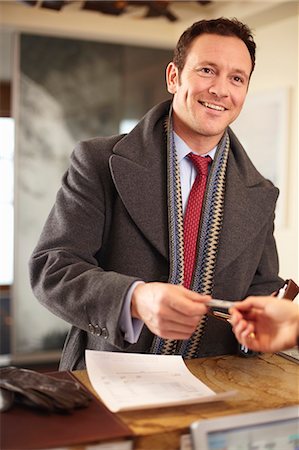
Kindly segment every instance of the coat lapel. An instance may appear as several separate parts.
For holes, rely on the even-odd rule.
[[[256,237],[260,233],[262,228],[269,222],[269,217],[274,214],[273,205],[274,207],[278,194],[278,190],[269,182],[267,183],[263,177],[258,173],[244,152],[240,154],[238,148],[237,153],[231,150],[228,162],[223,223],[219,246],[216,271],[218,273],[226,267],[241,254],[244,250]]]
[[[118,193],[129,215],[145,238],[168,260],[168,240],[167,197],[166,188],[167,184],[166,163],[166,134],[163,129],[163,122],[160,112],[157,116],[160,120],[143,121],[129,134],[116,144],[110,160],[110,170]]]

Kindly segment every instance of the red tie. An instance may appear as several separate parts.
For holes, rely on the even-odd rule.
[[[189,288],[191,283],[196,254],[197,238],[200,220],[202,206],[208,174],[209,166],[212,160],[210,156],[204,157],[190,153],[187,156],[191,159],[197,171],[197,175],[190,192],[186,209],[184,220],[184,287]]]

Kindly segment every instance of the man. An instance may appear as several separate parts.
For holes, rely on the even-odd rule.
[[[149,352],[169,354],[178,353],[187,358],[234,353],[239,347],[229,324],[207,314],[206,295],[233,300],[252,295],[268,295],[284,283],[278,276],[278,260],[273,234],[274,209],[279,191],[258,173],[228,126],[239,114],[244,103],[255,61],[255,45],[250,30],[238,20],[220,19],[197,22],[183,33],[176,47],[173,61],[167,67],[166,75],[168,90],[173,96],[173,102],[165,102],[153,108],[128,135],[92,139],[79,144],[71,158],[71,164],[30,262],[31,282],[35,295],[47,308],[73,326],[66,341],[60,366],[62,370],[84,368],[85,348],[110,351]],[[202,171],[195,166],[195,162],[206,167]]]

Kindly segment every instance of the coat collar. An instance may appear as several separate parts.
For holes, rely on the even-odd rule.
[[[144,236],[162,256],[168,259],[169,249],[167,202],[166,133],[164,129],[164,119],[169,110],[170,102],[165,102],[153,108],[140,122],[135,129],[116,144],[110,159],[110,169],[115,186],[122,201],[129,215]],[[234,134],[229,130],[231,142],[231,148],[228,161],[223,226],[220,239],[216,271],[221,270],[241,254],[250,239],[259,233],[273,212],[273,206],[277,197],[277,191],[270,182],[266,182],[253,165]]]

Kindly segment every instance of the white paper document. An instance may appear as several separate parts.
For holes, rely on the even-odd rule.
[[[192,404],[222,400],[236,393],[235,390],[217,394],[193,375],[186,366],[181,356],[110,352],[86,350],[86,364],[88,376],[93,387],[104,403],[112,412],[179,405]]]

